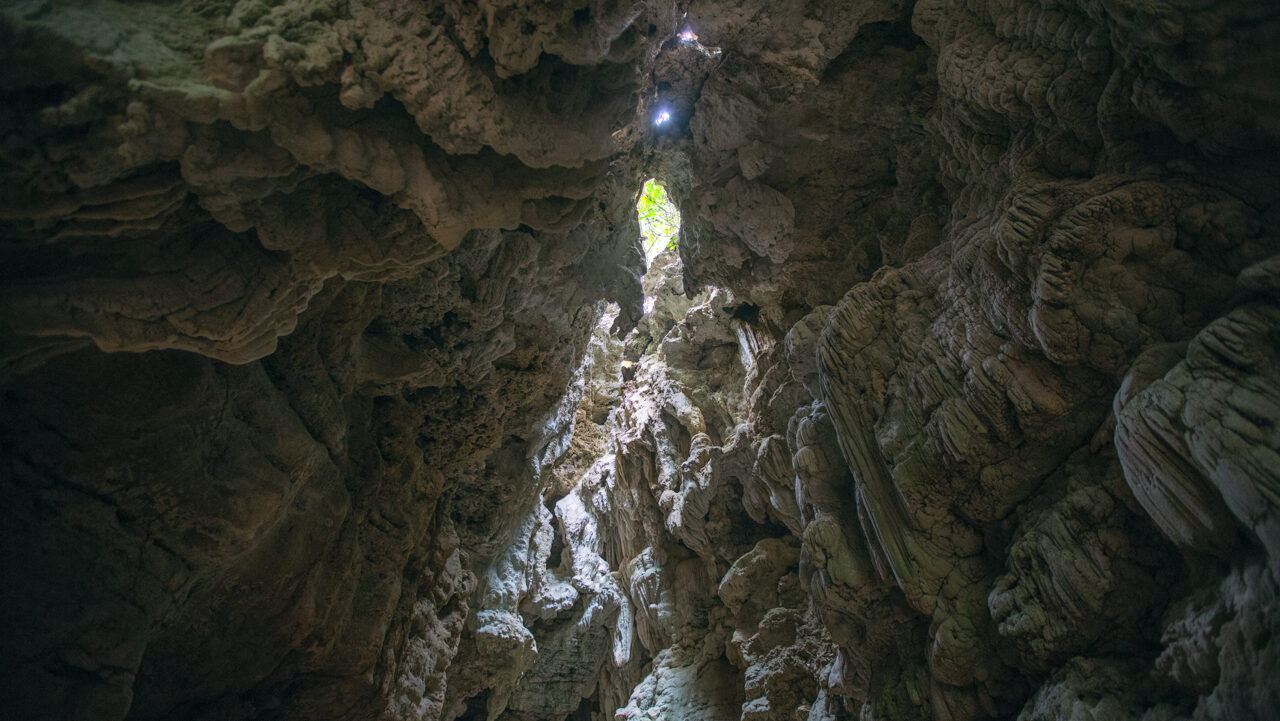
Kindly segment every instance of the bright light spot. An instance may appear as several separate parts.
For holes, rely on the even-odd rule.
[[[652,296],[644,296],[643,305],[643,312],[647,314],[653,311],[655,302],[655,298]]]
[[[690,27],[687,27],[677,35],[680,41],[696,50],[706,56],[714,58],[721,54],[720,48],[716,47],[709,48],[701,44],[699,37]]]
[[[670,120],[670,112],[666,110],[661,110],[656,116],[654,122],[655,125],[661,125]]]

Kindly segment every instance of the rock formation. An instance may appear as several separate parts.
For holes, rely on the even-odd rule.
[[[1280,715],[1280,88],[1280,6],[1271,0],[804,0],[587,1],[219,0],[13,0],[0,7],[0,269],[0,569],[0,717],[45,720],[879,721],[1272,719]],[[647,177],[664,183],[684,218],[678,244],[645,266],[634,207]]]

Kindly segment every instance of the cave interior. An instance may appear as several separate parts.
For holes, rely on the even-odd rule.
[[[1280,3],[1260,0],[7,0],[0,20],[0,719],[53,721],[1270,721],[1280,715]]]

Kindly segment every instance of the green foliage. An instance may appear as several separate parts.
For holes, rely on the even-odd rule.
[[[637,212],[643,238],[642,242],[645,252],[647,262],[651,262],[662,250],[674,248],[680,225],[680,215],[678,209],[671,202],[664,187],[650,178],[644,185],[637,207]]]

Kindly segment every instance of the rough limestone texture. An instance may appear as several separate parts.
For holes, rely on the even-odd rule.
[[[171,4],[40,1],[0,7],[2,111],[0,340],[3,639],[0,643],[0,717],[30,719],[419,719],[440,717],[463,628],[491,591],[480,572],[538,492],[531,464],[563,436],[562,400],[605,298],[625,307],[620,328],[640,317],[642,267],[631,189],[643,181],[619,132],[633,120],[646,66],[676,26],[671,2],[609,8],[498,3],[196,2]]]
[[[1253,721],[1280,717],[1280,85],[1280,6],[1270,0],[649,0],[633,4],[596,0],[180,0],[12,0],[0,12],[0,718],[80,721],[670,721]],[[647,177],[663,182],[684,218],[677,247],[644,263],[634,205]]]

